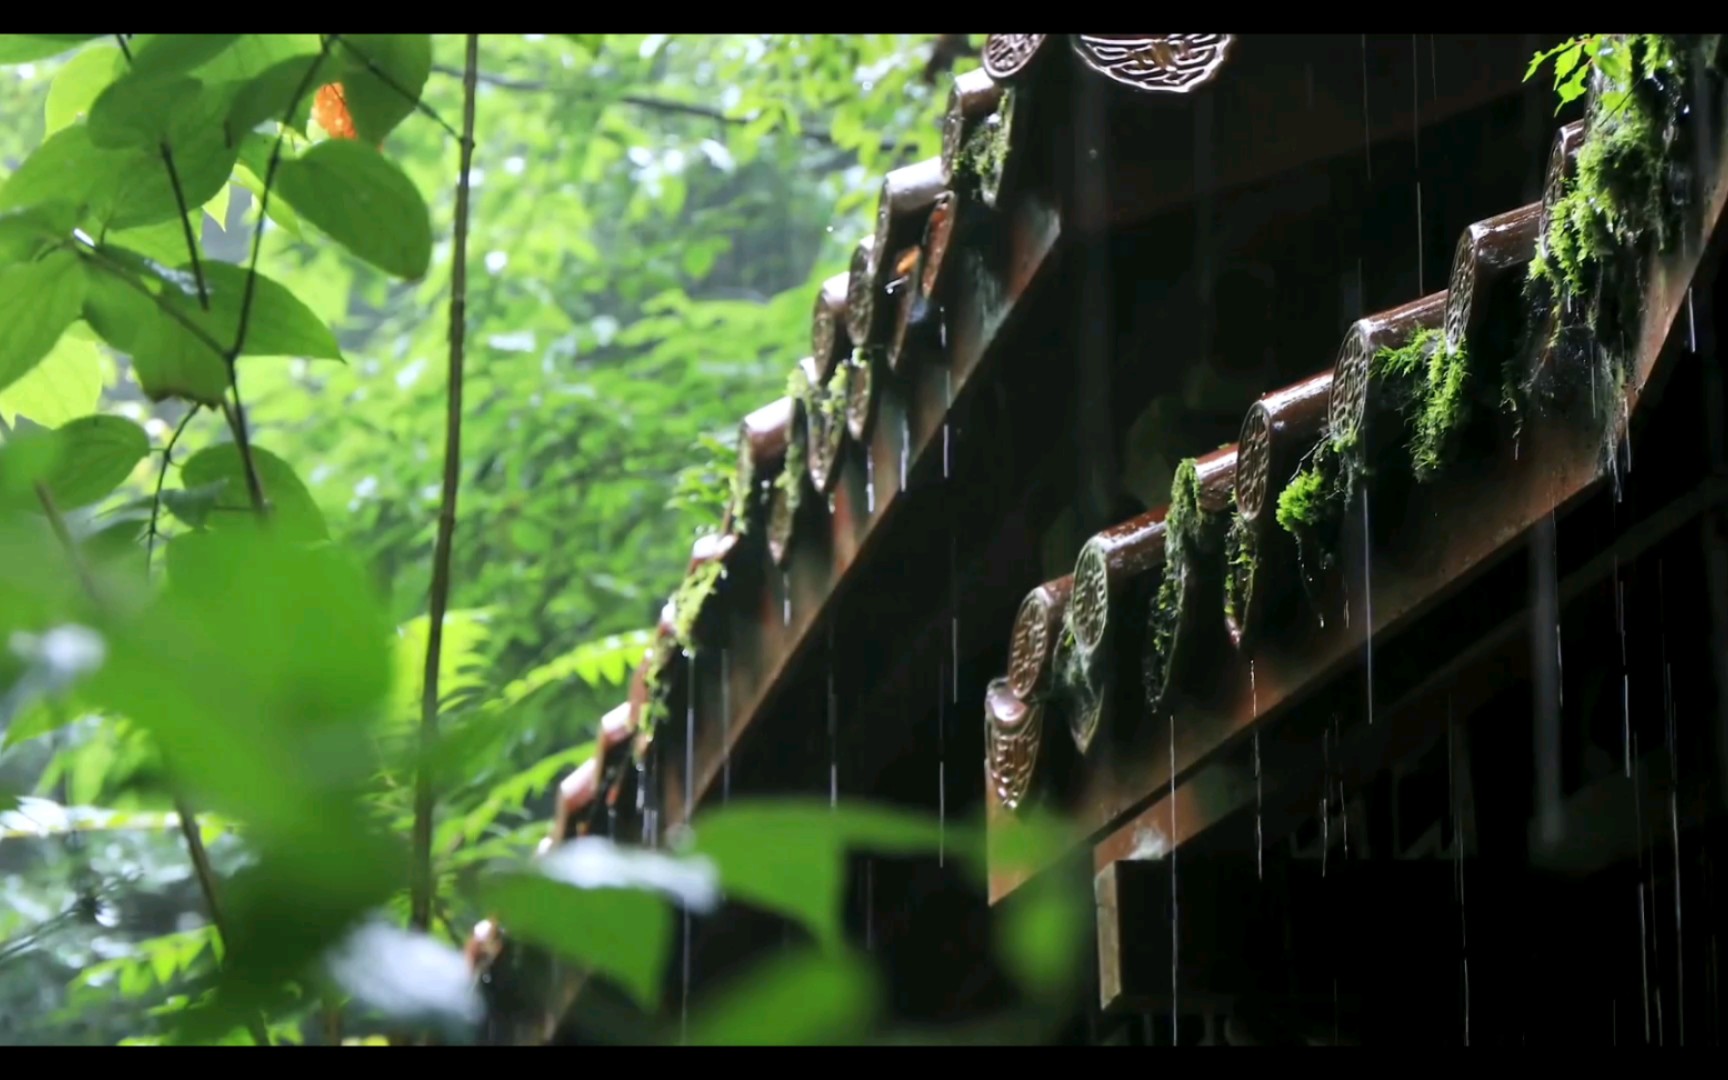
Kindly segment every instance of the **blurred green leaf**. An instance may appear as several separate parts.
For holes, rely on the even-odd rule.
[[[252,503],[238,446],[230,442],[211,446],[190,457],[181,467],[181,479],[186,488],[214,494],[214,504],[208,508],[207,525],[217,529],[250,529],[252,525]],[[291,466],[273,452],[254,444],[250,449],[269,506],[271,527],[287,540],[299,542],[323,540],[329,535],[320,509]]]
[[[692,1018],[688,1040],[690,1045],[790,1045],[815,1046],[857,1045],[868,1032],[878,1005],[878,990],[872,970],[850,955],[805,952],[774,959],[708,994],[708,1004]]]
[[[834,806],[813,800],[784,799],[771,801],[738,801],[703,815],[695,824],[694,850],[713,859],[720,869],[722,887],[729,896],[797,920],[828,948],[838,948],[843,941],[842,906],[847,854],[858,849],[887,854],[919,854],[936,850],[941,841],[938,825],[925,817],[885,807],[857,804]]]
[[[94,415],[78,418],[54,430],[53,437],[58,445],[55,463],[44,479],[60,510],[76,509],[99,501],[114,491],[149,452],[149,438],[138,424],[123,417],[108,415]]]
[[[661,977],[670,955],[673,933],[673,913],[663,902],[647,893],[630,889],[581,889],[537,875],[515,873],[493,876],[482,886],[482,902],[498,916],[513,937],[537,944],[613,978],[646,1009],[657,1007]]]
[[[0,335],[0,390],[7,388],[30,372],[55,346],[68,326],[78,318],[86,293],[86,272],[75,254],[59,250],[32,262],[0,267],[0,327],[6,328]]]
[[[414,110],[431,70],[432,51],[430,34],[358,34],[341,36],[339,46],[344,68],[340,78],[344,100],[353,120],[358,137],[368,143],[379,144]]]
[[[282,163],[278,176],[278,192],[294,206],[298,214],[318,227],[357,256],[395,276],[413,280],[425,276],[430,260],[432,240],[428,209],[414,185],[400,169],[368,146],[347,140],[330,140],[320,143],[299,159]]]

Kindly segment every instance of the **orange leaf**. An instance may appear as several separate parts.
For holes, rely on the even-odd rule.
[[[320,126],[333,138],[346,139],[356,138],[357,134],[352,117],[346,105],[342,83],[330,83],[320,88],[317,92],[314,103],[314,115]]]

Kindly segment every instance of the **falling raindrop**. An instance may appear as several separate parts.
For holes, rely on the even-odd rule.
[[[792,605],[789,575],[786,571],[782,571],[783,609],[783,626],[789,626],[791,621]]]
[[[1364,33],[1361,37],[1361,60],[1363,99],[1364,143],[1367,180],[1372,183],[1371,125],[1369,107],[1369,86],[1366,37]]]
[[[942,430],[943,438],[943,479],[947,480],[950,476],[950,426],[945,419]]]
[[[1630,725],[1629,698],[1629,673],[1623,673],[1623,728],[1624,762],[1625,776],[1630,779],[1632,775],[1632,735]]]
[[[938,853],[938,866],[945,866],[946,788],[945,735],[947,703],[947,696],[941,692],[942,676],[942,665],[939,660],[938,667],[938,805],[939,814]]]
[[[867,951],[873,951],[875,946],[874,897],[874,860],[865,862],[865,941]]]
[[[947,323],[945,309],[945,305],[938,306],[938,323],[939,345],[944,351],[947,347]]]
[[[1689,352],[1697,353],[1697,343],[1696,324],[1692,291],[1689,287],[1686,295],[1689,336]]]
[[[902,435],[899,465],[899,490],[903,492],[907,489],[908,469],[910,454],[910,442],[909,419],[906,415],[902,413],[901,422],[901,431]]]
[[[834,641],[834,625],[830,623],[828,637],[827,706],[827,723],[829,746],[830,802],[831,809],[837,809],[838,791],[838,774],[837,757],[838,735],[838,699],[835,687],[834,658],[835,654]]]
[[[830,515],[835,513],[837,505],[837,493],[830,493],[827,497],[827,508]]]
[[[1638,886],[1638,905],[1640,936],[1640,953],[1644,998],[1644,1021],[1646,1045],[1651,1041],[1650,990],[1645,905],[1645,886],[1641,881]]]
[[[1176,814],[1176,789],[1177,769],[1175,727],[1175,718],[1173,712],[1169,718],[1169,740],[1170,760],[1169,764],[1170,848],[1169,852],[1171,889],[1172,981],[1172,1046],[1178,1043],[1178,984],[1179,956],[1177,867],[1176,863],[1178,838]]]
[[[1261,881],[1264,877],[1263,854],[1264,843],[1263,828],[1263,795],[1259,729],[1257,723],[1252,736],[1253,773],[1255,784],[1255,832],[1257,876]],[[1252,714],[1256,721],[1259,716],[1256,676],[1254,663],[1251,658],[1249,668]]]
[[[1373,696],[1374,682],[1373,641],[1375,630],[1372,602],[1371,566],[1372,560],[1369,500],[1368,492],[1364,489],[1362,497],[1365,627],[1364,632],[1366,655],[1366,696],[1367,722],[1372,725],[1374,718],[1374,705]]]
[[[722,674],[721,679],[722,707],[721,713],[722,733],[722,779],[721,797],[723,805],[729,801],[730,785],[730,756],[731,742],[730,725],[731,717],[730,694],[730,664],[729,649],[723,649],[721,655]]]
[[[874,462],[874,455],[867,450],[865,459],[866,469],[866,493],[867,513],[873,514],[875,507]]]

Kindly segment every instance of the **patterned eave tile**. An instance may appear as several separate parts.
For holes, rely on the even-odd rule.
[[[1179,846],[1254,796],[1223,760],[1238,737],[1279,716],[1362,657],[1365,643],[1406,627],[1519,542],[1532,526],[1609,478],[1613,448],[1629,438],[1644,390],[1685,352],[1667,347],[1704,258],[1719,259],[1717,227],[1728,191],[1728,145],[1719,128],[1725,100],[1720,72],[1695,59],[1690,77],[1707,81],[1708,121],[1679,125],[1695,147],[1679,231],[1663,246],[1628,247],[1606,256],[1635,271],[1642,303],[1628,317],[1624,403],[1595,411],[1563,407],[1571,383],[1595,377],[1585,358],[1607,354],[1589,326],[1525,286],[1535,260],[1548,261],[1548,226],[1589,139],[1583,121],[1565,126],[1553,140],[1543,201],[1475,223],[1459,237],[1447,290],[1359,320],[1347,329],[1331,369],[1265,395],[1247,411],[1238,445],[1228,448],[1230,487],[1226,500],[1204,483],[1206,457],[1178,473],[1171,504],[1101,533],[1083,548],[1073,574],[1035,589],[1011,628],[1008,669],[985,693],[987,798],[991,831],[1012,833],[1032,806],[1055,811],[1073,824],[1075,841],[1113,826],[1094,850],[1096,866]],[[996,866],[989,885],[993,904],[1012,893],[1036,868]],[[1503,367],[1516,373],[1521,402],[1516,423],[1499,417]],[[1392,498],[1408,528],[1377,527],[1367,508],[1376,496]],[[1468,395],[1476,420],[1445,414],[1447,385]],[[1049,762],[1058,748],[1079,761],[1065,773]]]

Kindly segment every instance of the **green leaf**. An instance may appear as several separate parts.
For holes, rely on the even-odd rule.
[[[77,319],[85,301],[86,273],[77,256],[69,251],[55,251],[38,260],[0,268],[0,348],[0,391],[28,374],[53,349],[68,326]]]
[[[239,314],[245,305],[247,268],[211,260],[201,264],[209,310],[201,308],[197,280],[189,267],[173,270],[133,252],[103,247],[108,263],[99,266],[100,293],[86,309],[91,323],[112,346],[132,356],[141,387],[156,401],[176,396],[206,404],[220,404],[230,381],[226,353],[239,333]],[[259,273],[253,291],[242,354],[341,359],[340,347],[331,331],[284,286]]]
[[[0,65],[15,65],[59,56],[83,42],[105,35],[79,34],[54,34],[36,35],[8,34],[0,36]]]
[[[245,340],[238,351],[240,355],[297,357],[342,360],[342,354],[334,334],[288,288],[259,272],[253,287]],[[246,293],[248,269],[234,264],[212,261],[201,265],[210,310],[203,310],[195,283],[187,289],[164,290],[165,299],[225,348],[231,346],[239,332],[239,320]],[[179,266],[174,281],[195,282],[191,266]],[[189,339],[207,352],[209,347]]]
[[[360,34],[340,36],[338,47],[345,67],[341,77],[343,96],[360,139],[374,145],[379,144],[414,110],[431,70],[432,57],[431,38],[429,34]]]
[[[230,481],[226,478],[219,481],[197,487],[165,489],[162,493],[162,505],[177,519],[194,528],[202,528],[220,502],[222,493],[228,489]],[[248,502],[246,510],[251,510]]]
[[[104,151],[94,146],[86,125],[73,125],[53,134],[31,153],[0,189],[0,210],[64,203],[75,207],[80,218],[88,208],[110,201],[127,169],[141,165],[141,154]]]
[[[785,799],[771,802],[734,802],[701,818],[696,824],[695,851],[713,859],[719,865],[722,887],[728,896],[792,918],[807,927],[821,945],[837,949],[843,942],[842,905],[847,853],[857,847],[889,854],[921,853],[936,849],[941,841],[936,824],[919,816],[887,808],[864,805],[833,807],[824,802]]]
[[[216,196],[204,204],[203,212],[209,216],[219,229],[226,231],[227,222],[231,201],[232,186],[225,185]]]
[[[53,436],[58,444],[57,460],[45,479],[49,490],[61,510],[75,509],[97,502],[111,493],[124,482],[150,449],[148,436],[138,424],[126,418],[112,415],[83,416],[54,430]]]
[[[123,54],[115,46],[94,46],[81,51],[58,71],[51,82],[46,103],[46,135],[51,135],[73,123],[83,114],[87,114],[99,95],[126,70]]]
[[[133,70],[139,74],[175,74],[189,71],[211,60],[235,43],[243,35],[233,34],[160,34],[151,36],[147,42],[134,51]]]
[[[628,889],[581,889],[534,874],[514,873],[491,878],[481,886],[482,903],[499,917],[513,937],[539,945],[611,977],[649,1010],[658,1005],[659,985],[671,953],[673,920],[670,908],[649,893]]]
[[[304,217],[358,257],[396,276],[412,280],[424,277],[430,262],[432,238],[429,212],[417,189],[404,173],[375,150],[354,140],[328,140],[314,147],[302,157],[279,165],[278,191]]]
[[[167,132],[179,188],[175,187],[157,148],[141,149],[122,156],[135,158],[131,171],[124,174],[126,182],[119,186],[107,215],[109,228],[120,229],[176,217],[202,206],[228,183],[240,150],[227,142],[222,120],[227,114],[228,102],[224,88],[205,86],[195,101],[186,102],[177,108]]]
[[[110,231],[105,238],[105,247],[112,251],[134,253],[164,267],[176,266],[188,262],[188,253],[185,224],[177,217],[136,228]],[[199,216],[192,231],[195,244],[201,231],[202,211],[193,210]],[[201,257],[204,249],[200,243],[198,249]]]
[[[278,195],[269,200],[265,212],[269,219],[298,239],[303,237],[298,216],[291,205]],[[251,214],[256,215],[264,190],[263,181],[247,164],[239,164],[236,169],[233,179],[253,195]]]
[[[51,246],[67,242],[75,223],[75,214],[70,206],[62,203],[44,205],[0,212],[0,265],[31,260]]]
[[[88,125],[92,144],[105,149],[125,149],[131,147],[155,148],[168,139],[175,123],[189,106],[195,106],[204,87],[199,80],[176,72],[151,74],[135,70],[106,88],[90,107]]]
[[[322,514],[306,488],[287,462],[264,448],[252,445],[251,452],[267,502],[271,508],[272,529],[288,539],[304,542],[326,539],[328,535]],[[223,443],[201,450],[181,466],[181,480],[187,489],[200,489],[223,483],[208,522],[212,528],[222,529],[247,524],[251,521],[250,493],[238,448],[232,443]]]
[[[230,46],[190,72],[209,85],[229,84],[237,86],[257,77],[276,65],[293,57],[316,55],[320,52],[319,36],[315,34],[270,34],[242,34]]]
[[[853,1045],[867,1033],[879,1003],[873,973],[856,959],[806,951],[775,959],[724,984],[708,995],[706,1006],[692,1019],[688,1040],[689,1045],[793,1045],[816,1046]]]
[[[328,80],[313,70],[331,65],[326,55],[316,54],[290,57],[278,63],[246,82],[235,96],[226,119],[229,138],[236,141],[245,133],[267,121],[280,121],[289,114],[290,102],[294,105],[290,126],[304,133],[317,88]],[[295,95],[303,86],[305,91],[296,99]]]
[[[99,402],[103,384],[102,360],[98,346],[93,342],[66,334],[30,372],[0,393],[0,414],[11,424],[21,415],[44,427],[54,428],[93,411]]]

